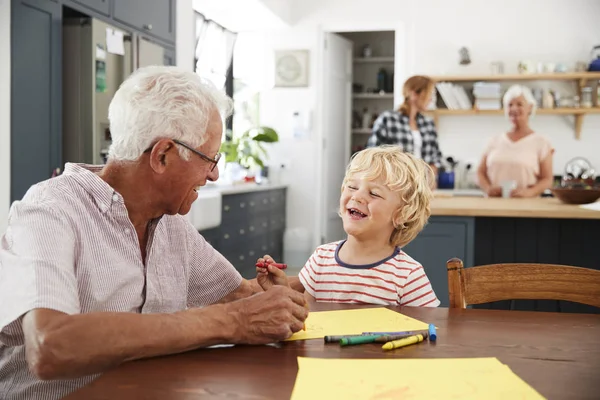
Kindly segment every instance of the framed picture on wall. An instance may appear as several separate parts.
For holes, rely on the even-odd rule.
[[[309,61],[309,50],[275,50],[275,87],[307,87],[309,83],[308,77]]]

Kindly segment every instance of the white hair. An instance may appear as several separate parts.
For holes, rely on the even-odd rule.
[[[532,106],[531,112],[531,116],[534,115],[537,107],[537,103],[531,91],[528,87],[521,85],[513,85],[508,89],[504,95],[503,100],[503,105],[506,117],[508,117],[509,111],[509,105],[512,100],[518,97],[523,96],[526,102]]]
[[[170,66],[151,66],[138,69],[129,78],[123,82],[110,103],[108,113],[112,143],[109,150],[108,158],[117,161],[134,161],[148,148],[161,138],[178,139],[194,147],[200,147],[207,139],[206,130],[213,112],[217,111],[223,119],[230,115],[232,108],[232,100],[209,82],[204,80],[197,73]],[[189,150],[178,145],[180,154],[184,159],[189,160]]]

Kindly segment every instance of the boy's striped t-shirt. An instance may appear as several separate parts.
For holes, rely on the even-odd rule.
[[[299,277],[307,292],[320,302],[354,303],[430,307],[437,307],[440,303],[435,294],[422,265],[417,262],[398,248],[391,256],[374,264],[364,265],[350,265],[343,262],[338,258],[338,252],[346,241],[340,241],[323,245],[318,247],[300,272]]]

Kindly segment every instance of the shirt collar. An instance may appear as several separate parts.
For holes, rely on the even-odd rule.
[[[74,163],[66,163],[63,175],[68,176],[78,183],[94,200],[101,212],[105,213],[111,208],[112,204],[116,202],[123,203],[123,197],[96,173],[102,171],[103,165],[94,165]]]

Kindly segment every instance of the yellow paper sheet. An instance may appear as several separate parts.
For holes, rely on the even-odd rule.
[[[316,312],[310,312],[306,322],[306,331],[299,331],[287,340],[301,340],[319,338],[331,335],[343,335],[360,334],[364,332],[424,330],[428,329],[428,324],[417,320],[396,312],[383,308],[365,308],[367,309],[344,310]]]
[[[543,399],[543,397],[511,371],[508,367],[494,358],[457,359],[321,359],[298,357],[299,369],[291,400],[333,399],[376,399],[380,400],[405,399],[489,399]]]

